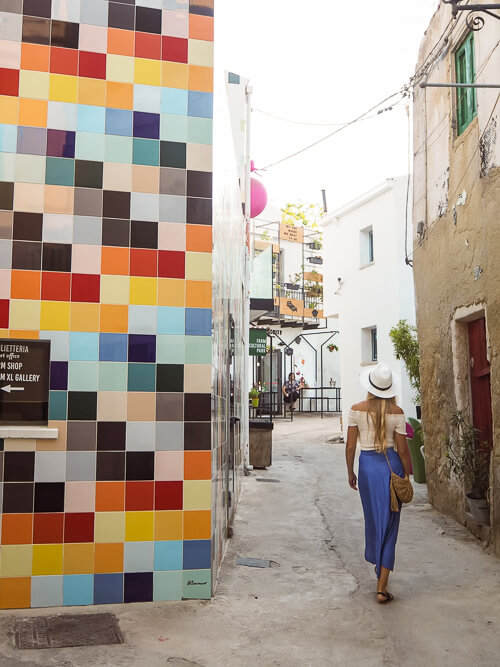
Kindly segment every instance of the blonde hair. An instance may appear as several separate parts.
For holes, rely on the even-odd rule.
[[[374,440],[375,448],[378,453],[385,453],[387,449],[386,418],[386,414],[391,414],[387,407],[392,406],[396,406],[396,397],[386,398],[380,398],[368,392],[367,399],[369,403],[368,412],[375,429],[375,435]]]

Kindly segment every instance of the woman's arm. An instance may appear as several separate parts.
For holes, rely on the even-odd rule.
[[[397,452],[402,462],[405,474],[409,476],[411,467],[410,457],[408,444],[405,436],[395,431],[394,434],[394,438],[397,449]]]
[[[358,436],[358,426],[349,426],[348,431],[348,435],[346,445],[346,460],[348,472],[348,476],[349,484],[352,489],[357,490],[357,478],[354,472],[354,461]]]
[[[286,385],[283,385],[282,390],[284,396],[287,396],[288,395],[286,389]]]

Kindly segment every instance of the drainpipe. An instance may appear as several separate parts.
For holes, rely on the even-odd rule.
[[[246,94],[246,142],[245,189],[245,216],[248,236],[250,236],[251,212],[251,123],[252,99],[253,87],[248,83],[245,90]],[[255,235],[255,220],[253,223],[251,247],[249,248],[251,257],[250,260],[253,266]]]

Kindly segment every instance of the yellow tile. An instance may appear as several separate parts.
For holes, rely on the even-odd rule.
[[[182,511],[172,510],[167,511],[155,511],[155,529],[154,540],[183,540],[183,515]]]
[[[125,541],[125,512],[96,512],[95,517],[95,526],[94,539],[96,543],[117,543]]]
[[[70,328],[71,331],[88,331],[95,332],[99,331],[99,303],[71,303]]]
[[[212,280],[212,257],[211,253],[186,252],[185,259],[185,271],[186,279],[195,280]]]
[[[0,123],[7,124],[18,124],[18,114],[19,98],[12,96],[0,96]]]
[[[42,575],[60,575],[63,571],[63,544],[42,544],[40,545],[33,545],[33,567],[32,572],[33,576]]]
[[[214,42],[190,39],[188,43],[188,61],[190,65],[198,65],[208,67],[213,67],[214,61]]]
[[[183,485],[184,491],[184,502],[183,506],[185,510],[207,510],[211,509],[211,480],[186,480]]]
[[[162,85],[168,87],[186,89],[188,88],[188,64],[179,63],[163,62],[162,69]]]
[[[125,541],[146,541],[153,540],[154,526],[154,512],[146,511],[136,512],[125,512]]]
[[[157,301],[157,278],[135,277],[130,277],[130,304],[135,305],[156,305]]]
[[[181,279],[158,278],[158,305],[163,306],[185,307],[185,281]]]
[[[91,574],[94,570],[94,543],[80,543],[78,544],[64,544],[63,570],[63,574]]]
[[[31,71],[27,70],[20,70],[19,93],[19,97],[44,100],[48,100],[49,96],[49,74],[44,72]]]
[[[69,330],[70,318],[70,303],[66,302],[54,302],[44,301],[42,302],[41,317],[41,329],[46,330],[56,330],[65,331]]]
[[[134,79],[135,83],[149,85],[158,86],[162,85],[162,62],[155,60],[136,58],[135,61],[135,72]]]
[[[5,545],[1,547],[0,574],[3,577],[14,577],[31,576],[32,564],[32,545]]]
[[[107,80],[111,81],[127,83],[134,83],[134,73],[135,65],[133,57],[111,54],[107,54]]]
[[[129,304],[130,286],[130,280],[128,276],[110,275],[102,275],[100,283],[100,297],[101,303],[108,304]]]
[[[10,327],[13,329],[40,329],[40,301],[20,300],[11,300],[10,305]]]
[[[50,86],[49,99],[52,101],[56,101],[72,103],[77,103],[78,78],[75,76],[70,76],[58,74],[50,74]]]
[[[106,82],[102,80],[86,78],[80,78],[78,86],[78,103],[81,104],[99,106],[106,106]]]

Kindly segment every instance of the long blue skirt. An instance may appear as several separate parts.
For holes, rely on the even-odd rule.
[[[392,512],[390,506],[390,470],[385,456],[374,451],[361,451],[359,462],[358,485],[364,513],[365,523],[365,560],[376,565],[377,577],[380,572],[380,567],[384,567],[390,570],[394,570],[395,554],[395,548],[398,534],[400,519],[400,512]],[[392,448],[388,448],[387,452],[393,471],[400,476],[404,476],[404,470],[400,459],[396,451]]]

